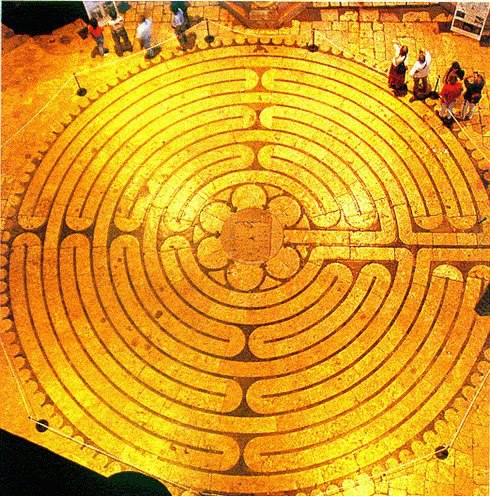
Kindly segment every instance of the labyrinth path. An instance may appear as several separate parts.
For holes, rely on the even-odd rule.
[[[452,132],[442,126],[429,107],[393,97],[386,87],[386,77],[340,54],[313,52],[298,47],[244,42],[156,60],[86,104],[19,179],[19,188],[9,196],[11,220],[2,245],[3,339],[36,417],[160,479],[195,490],[224,493],[306,493],[370,471],[403,451],[409,459],[431,452],[454,433],[487,366],[484,354],[490,321],[473,311],[490,276],[489,223],[479,222],[489,211],[489,200],[478,172],[478,164]]]

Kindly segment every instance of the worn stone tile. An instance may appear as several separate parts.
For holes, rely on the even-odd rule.
[[[488,225],[476,223],[490,212],[483,181],[485,145],[475,123],[460,123],[473,134],[443,129],[431,105],[390,94],[385,74],[373,70],[374,57],[388,68],[395,40],[408,44],[412,62],[419,47],[429,48],[434,57],[431,83],[457,56],[467,68],[485,66],[485,48],[466,38],[440,32],[425,10],[364,6],[322,6],[316,21],[294,23],[280,31],[224,29],[232,18],[217,2],[191,3],[190,17],[209,17],[216,42],[204,43],[205,26],[195,27],[196,43],[183,53],[169,24],[168,2],[133,2],[125,17],[130,38],[134,37],[137,12],[149,12],[153,18],[155,42],[164,41],[161,55],[148,62],[140,52],[91,60],[92,40],[75,39],[68,45],[31,40],[3,54],[2,127],[10,135],[76,71],[90,98],[77,96],[72,78],[34,122],[2,148],[2,180],[9,194],[2,197],[3,241],[0,253],[1,338],[37,417],[120,460],[117,467],[90,448],[74,451],[61,436],[46,440],[44,445],[106,475],[133,466],[169,481],[171,493],[180,496],[200,492],[314,496],[340,491],[347,496],[465,496],[488,493],[488,384],[468,412],[489,364],[482,354],[486,338],[486,320],[473,312],[488,279]],[[28,438],[32,429],[18,400],[17,415],[2,415],[2,425]],[[5,376],[2,399],[11,413],[16,381]],[[445,461],[427,455],[452,439],[465,418]],[[322,50],[310,53],[303,46],[316,28]],[[481,103],[484,120],[489,108]]]

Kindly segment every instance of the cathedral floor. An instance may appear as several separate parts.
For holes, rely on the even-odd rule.
[[[67,85],[35,122],[3,146],[1,329],[4,352],[5,396],[20,396],[7,401],[2,425],[108,476],[122,470],[139,470],[164,482],[174,495],[211,494],[453,496],[483,496],[488,489],[488,320],[474,311],[490,279],[490,210],[487,179],[489,147],[465,122],[447,129],[435,114],[436,100],[410,102],[410,95],[396,98],[388,88],[384,72],[319,39],[320,50],[312,53],[286,32],[282,37],[230,34],[207,45],[200,30],[194,47],[186,52],[167,46],[151,62],[139,56],[102,64],[86,96],[78,97]],[[49,430],[37,433],[28,417]]]

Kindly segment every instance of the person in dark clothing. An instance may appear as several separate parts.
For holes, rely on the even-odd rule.
[[[171,24],[179,41],[182,50],[186,51],[186,46],[188,39],[185,33],[188,26],[185,20],[184,14],[180,8],[175,5],[171,7],[172,15]]]
[[[482,93],[485,83],[483,76],[479,72],[475,71],[472,76],[467,76],[464,80],[464,84],[466,88],[465,94],[463,95],[464,99],[464,103],[461,115],[462,120],[469,120],[473,117],[475,110],[476,106],[482,97]]]
[[[447,84],[449,81],[449,77],[450,75],[454,75],[456,76],[458,80],[463,81],[465,73],[465,71],[461,68],[460,63],[456,61],[452,63],[452,64],[446,72],[443,78],[443,84]]]
[[[407,86],[405,82],[405,75],[407,70],[408,60],[408,47],[404,45],[400,47],[397,43],[394,43],[395,53],[390,69],[388,80],[389,87],[394,89],[395,96],[403,96],[407,91]]]
[[[185,27],[187,30],[190,26],[190,19],[189,19],[187,11],[188,7],[188,2],[184,1],[172,1],[170,5],[170,8],[172,12],[174,12],[174,8],[179,9],[182,11],[186,25]]]

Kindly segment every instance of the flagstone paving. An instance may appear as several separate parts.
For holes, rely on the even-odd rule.
[[[385,74],[336,49],[325,47],[313,54],[286,36],[283,40],[242,36],[208,45],[200,41],[187,53],[165,51],[150,62],[133,59],[81,99],[68,98],[61,109],[52,106],[41,119],[53,125],[29,142],[9,168],[13,170],[3,202],[3,341],[33,417],[106,455],[84,448],[74,457],[108,475],[128,466],[163,480],[175,494],[217,493],[224,494],[470,495],[485,494],[489,437],[475,435],[489,425],[485,402],[477,402],[463,430],[458,431],[488,371],[488,320],[473,311],[490,278],[490,207],[484,177],[489,162],[464,134],[446,129],[435,115],[432,104],[394,97],[387,87]],[[433,452],[449,445],[449,458],[439,461]],[[12,161],[19,142],[13,141],[5,155]],[[50,142],[40,147],[45,132]]]

